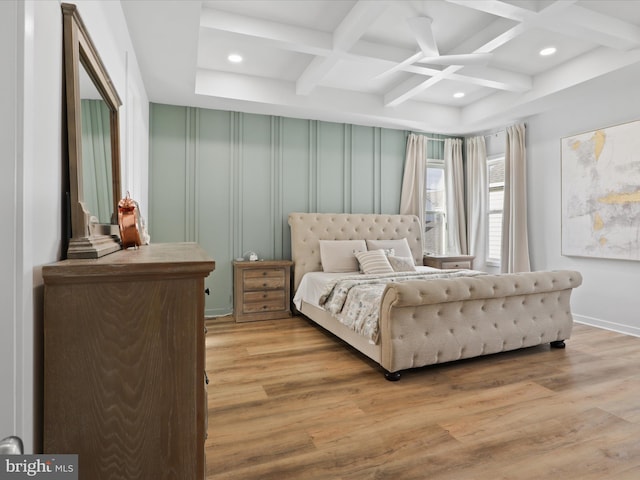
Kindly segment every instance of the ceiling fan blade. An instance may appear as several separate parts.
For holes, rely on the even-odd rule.
[[[469,54],[445,55],[428,57],[416,62],[423,64],[446,65],[484,65],[488,63],[492,57],[492,53],[473,53]]]
[[[430,57],[439,56],[439,51],[433,35],[432,26],[432,19],[429,17],[414,17],[408,19],[409,26],[415,37],[417,42],[425,56]]]

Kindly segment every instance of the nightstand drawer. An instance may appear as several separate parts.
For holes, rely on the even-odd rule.
[[[277,289],[283,289],[285,284],[285,273],[283,269],[261,269],[257,270],[248,270],[244,272],[244,290],[250,290]]]
[[[472,255],[430,255],[428,254],[423,256],[423,265],[440,269],[473,269],[473,261],[475,257]]]
[[[442,262],[441,264],[441,268],[444,269],[471,269],[471,262],[467,261],[459,261],[455,262]]]
[[[285,307],[285,296],[284,291],[274,291],[264,295],[265,298],[258,299],[257,301],[247,300],[247,294],[245,294],[245,301],[243,304],[243,313],[252,313],[276,311],[282,311]],[[262,292],[254,292],[258,294]]]
[[[284,298],[284,290],[275,290],[252,291],[244,291],[244,303],[269,302],[274,301],[278,301],[282,302]]]

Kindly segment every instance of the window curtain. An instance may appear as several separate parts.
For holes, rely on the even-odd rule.
[[[524,123],[512,126],[506,128],[505,163],[505,181],[501,260],[501,273],[525,272],[530,271],[530,264],[528,244],[527,219],[527,212],[525,128]]]
[[[485,140],[483,136],[466,138],[467,193],[468,237],[468,253],[475,256],[474,263],[474,270],[484,270],[486,265],[487,237],[487,192],[488,188],[487,171],[487,158]]]
[[[462,140],[458,139],[446,138],[444,144],[445,174],[446,196],[447,228],[447,254],[454,255],[467,254],[467,241],[465,211],[464,200],[464,175],[462,157]]]
[[[82,152],[83,202],[92,215],[97,217],[100,223],[110,223],[113,209],[112,192],[112,166],[110,124],[110,112],[104,100],[89,100],[85,99],[81,101],[82,119]]]
[[[427,138],[421,135],[409,134],[407,141],[406,156],[401,194],[400,211],[401,214],[407,214],[416,215],[419,219],[424,237],[425,203],[424,197],[425,183],[426,157],[426,146]]]

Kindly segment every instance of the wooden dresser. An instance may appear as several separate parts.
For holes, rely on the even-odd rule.
[[[261,260],[259,261],[234,261],[234,315],[237,322],[242,322],[283,318],[291,315],[290,300],[290,288],[292,262],[288,260]]]
[[[43,439],[44,453],[79,454],[79,480],[124,479],[178,479],[183,480],[204,479],[206,465],[204,447],[207,425],[204,322],[204,280],[216,265],[198,245],[191,243],[156,244],[114,253],[98,259],[84,260],[66,260],[43,268],[44,284],[44,412]]]

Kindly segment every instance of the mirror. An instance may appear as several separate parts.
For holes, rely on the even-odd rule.
[[[108,106],[96,89],[83,66],[81,64],[80,73],[80,85],[82,148],[84,206],[97,220],[101,224],[110,224],[113,212],[113,203],[112,154],[110,140],[110,111]]]
[[[122,103],[80,17],[75,5],[62,3],[63,18],[64,60],[68,141],[68,152],[70,191],[70,211],[71,233],[67,253],[67,258],[97,258],[120,249],[116,218],[117,206],[120,196],[120,153],[118,109]]]

